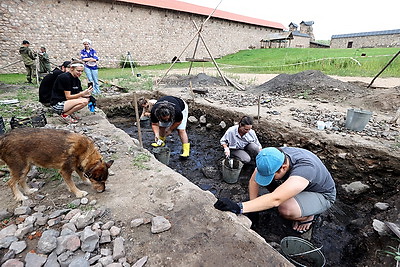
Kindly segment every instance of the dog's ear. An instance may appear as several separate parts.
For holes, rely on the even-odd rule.
[[[107,162],[106,163],[107,168],[110,168],[114,161],[115,160],[111,160]]]

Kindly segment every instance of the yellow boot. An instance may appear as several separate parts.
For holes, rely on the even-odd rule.
[[[182,143],[182,148],[183,152],[184,153],[180,154],[180,157],[186,158],[189,157],[190,151],[190,143],[184,143],[183,145]]]
[[[165,146],[165,143],[166,137],[161,136],[160,135],[157,141],[157,142],[152,143],[151,146],[156,147],[161,147]]]

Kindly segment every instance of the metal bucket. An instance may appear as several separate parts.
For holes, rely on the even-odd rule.
[[[160,161],[162,163],[166,165],[170,164],[169,163],[170,157],[170,150],[168,147],[164,146],[165,147],[157,147],[153,148],[153,153],[156,159]]]
[[[228,183],[232,184],[237,182],[239,178],[239,175],[243,166],[242,162],[236,159],[224,159],[222,162],[222,177],[225,182]]]
[[[323,267],[326,263],[326,259],[320,249],[323,247],[317,248],[310,242],[304,239],[297,237],[292,236],[288,236],[283,238],[280,243],[281,249],[286,258],[288,258],[291,262],[297,266],[302,267]]]
[[[347,111],[345,127],[350,130],[358,131],[362,131],[365,127],[369,121],[373,113],[367,110],[363,110],[349,109]]]

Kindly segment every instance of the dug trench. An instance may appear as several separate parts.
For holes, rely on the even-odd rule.
[[[315,246],[320,247],[326,259],[326,266],[391,266],[395,260],[383,252],[390,246],[396,247],[398,243],[391,235],[379,235],[372,225],[373,219],[398,223],[399,189],[400,162],[397,155],[393,156],[388,150],[356,142],[337,142],[328,138],[323,138],[318,131],[311,131],[277,121],[261,117],[260,121],[255,118],[253,126],[263,147],[284,145],[305,148],[317,154],[324,162],[334,177],[338,193],[336,202],[330,210],[322,214],[321,218],[308,235],[302,237],[309,239]],[[170,160],[168,166],[185,177],[200,188],[211,192],[217,197],[227,197],[237,201],[244,201],[248,199],[247,189],[248,181],[255,167],[244,165],[237,183],[229,184],[223,181],[221,173],[222,149],[218,143],[225,130],[220,125],[221,121],[225,122],[227,127],[231,126],[243,116],[242,112],[209,105],[204,101],[189,101],[189,115],[198,118],[205,115],[206,123],[189,123],[187,129],[191,147],[190,159],[180,161],[181,143],[176,133],[167,138],[167,145],[171,149]],[[110,122],[127,133],[133,138],[138,139],[138,128],[135,122],[135,113],[131,103],[133,96],[100,99],[99,105],[106,114]],[[266,241],[279,250],[279,242],[286,236],[297,236],[291,229],[291,222],[282,219],[278,214],[276,209],[260,212],[259,220],[253,223],[252,228],[263,237]],[[141,130],[144,149],[151,151],[154,137],[150,126],[142,125]],[[361,192],[346,191],[344,186],[359,180],[368,188]],[[389,203],[389,210],[378,210],[373,206],[379,202]],[[145,95],[156,98],[160,95]],[[262,193],[268,193],[265,189]]]

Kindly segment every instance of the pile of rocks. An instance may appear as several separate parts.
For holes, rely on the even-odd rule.
[[[131,266],[125,257],[125,250],[124,239],[121,235],[122,227],[116,226],[112,219],[104,223],[101,221],[107,210],[103,207],[95,209],[95,199],[88,203],[88,199],[83,198],[75,200],[67,205],[76,208],[68,208],[53,210],[43,205],[23,205],[18,207],[11,213],[6,210],[0,211],[0,219],[8,224],[0,232],[0,251],[3,255],[0,262],[2,267],[15,266],[43,266],[47,267],[62,266],[78,267],[87,266],[104,267],[127,267]],[[130,227],[134,228],[151,222],[151,232],[155,234],[169,230],[171,226],[170,222],[162,216],[154,216],[150,221],[143,218],[137,218],[131,221]],[[132,266],[143,266],[147,261],[148,257],[144,256]],[[5,219],[10,217],[14,220]]]

